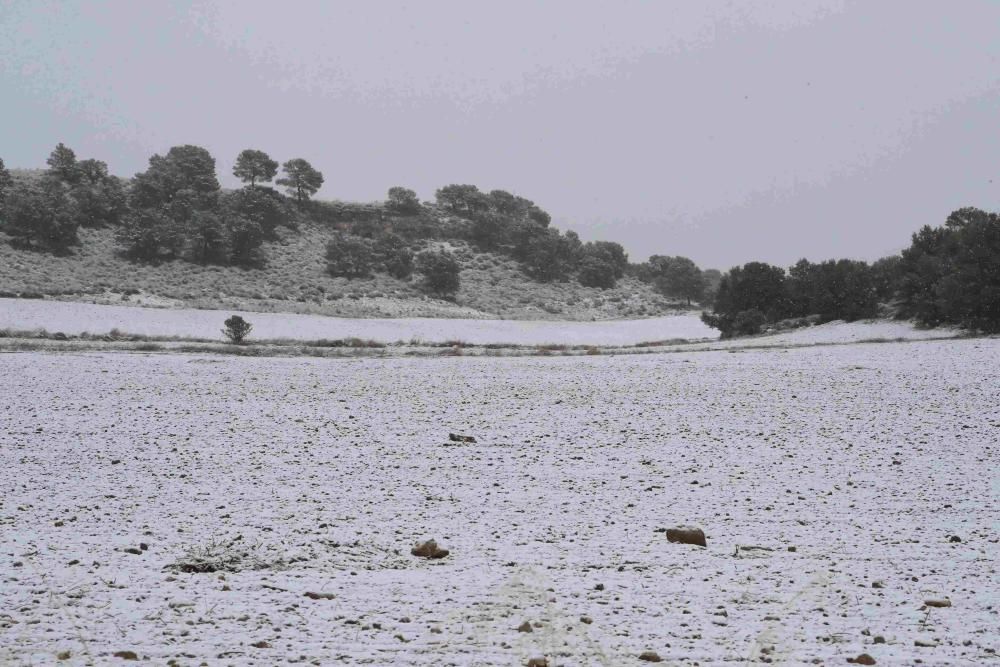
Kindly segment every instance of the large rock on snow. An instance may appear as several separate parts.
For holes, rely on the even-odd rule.
[[[449,555],[449,550],[438,547],[436,541],[432,539],[415,546],[410,550],[412,555],[419,557],[431,559],[438,559],[443,558]]]
[[[673,528],[666,529],[666,535],[669,542],[673,542],[696,545],[707,547],[706,537],[702,529],[692,526],[681,526]]]

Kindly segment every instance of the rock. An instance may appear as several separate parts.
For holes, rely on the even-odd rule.
[[[878,635],[873,638],[873,643],[878,644],[882,644],[886,643],[884,636]]]
[[[924,605],[928,607],[940,608],[944,608],[951,607],[953,603],[949,600],[951,599],[944,598],[940,599],[928,599],[924,601]]]
[[[335,599],[335,595],[333,593],[321,592],[308,592],[304,593],[305,597],[315,600],[330,600]]]
[[[961,543],[962,541],[961,537],[957,535],[954,535],[950,536],[949,541],[952,543]]]
[[[639,655],[639,660],[649,662],[662,662],[662,658],[655,652],[651,651],[646,651]]]
[[[524,621],[522,624],[517,627],[517,632],[525,632],[530,633],[534,631],[531,625],[528,621]]]
[[[472,443],[477,443],[476,437],[452,433],[449,433],[449,440],[453,442]]]
[[[666,530],[666,535],[669,542],[689,544],[707,547],[706,537],[703,531],[699,528],[692,526],[679,526],[681,527],[671,528]]]
[[[874,589],[880,589],[884,588],[884,583],[880,581],[874,581],[870,586]]]
[[[525,667],[549,667],[549,661],[544,657],[536,657],[528,660]]]
[[[855,658],[849,658],[846,660],[850,663],[862,665],[875,665],[876,661],[873,657],[866,653],[862,653]]]
[[[411,554],[418,557],[430,559],[440,559],[449,555],[449,550],[445,549],[439,548],[435,540],[432,539],[415,546],[411,549]]]
[[[795,546],[788,546],[787,549],[788,552],[793,552],[791,553],[797,552],[797,547]]]
[[[70,659],[72,655],[70,651],[63,651],[57,654],[57,659],[63,661],[61,660],[66,660]]]
[[[580,622],[584,624],[592,624],[592,621],[593,622],[591,618],[587,616],[581,616],[580,618]]]
[[[134,651],[128,650],[124,650],[122,651],[118,651],[113,654],[113,656],[124,660],[129,660],[134,661],[138,660],[138,656]]]
[[[606,588],[605,587],[603,583],[598,583],[597,585],[596,583],[594,590],[598,591],[602,591]]]

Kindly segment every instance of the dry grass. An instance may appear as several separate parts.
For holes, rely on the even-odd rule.
[[[203,545],[190,546],[179,559],[163,568],[169,571],[188,573],[205,573],[224,572],[231,573],[276,568],[284,565],[284,560],[276,555],[272,548],[267,548],[258,543],[250,544],[243,541],[242,534],[230,540],[213,541]]]

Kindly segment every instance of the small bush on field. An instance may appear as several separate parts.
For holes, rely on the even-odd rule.
[[[246,337],[252,330],[252,325],[241,317],[237,315],[233,315],[224,322],[225,328],[221,331],[232,343],[239,344],[243,342]]]

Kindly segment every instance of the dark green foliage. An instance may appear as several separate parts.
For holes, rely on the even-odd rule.
[[[537,206],[532,205],[528,211],[529,218],[538,224],[547,228],[551,221],[551,215]]]
[[[136,175],[133,180],[130,196],[130,203],[133,208],[156,208],[170,206],[184,192],[185,205],[201,210],[214,209],[220,187],[215,170],[215,160],[206,149],[197,146],[185,145],[170,148],[166,156],[155,155],[150,158],[147,171]]]
[[[489,251],[498,249],[508,238],[509,230],[509,219],[500,213],[490,210],[486,210],[475,215],[472,226],[472,239],[480,248]]]
[[[19,183],[6,190],[3,231],[12,237],[13,244],[22,248],[65,252],[70,247],[78,244],[78,224],[72,201],[68,196],[66,188],[62,183],[50,178],[44,178],[36,183]]]
[[[810,315],[819,315],[821,321],[841,320],[850,321],[877,316],[878,300],[871,267],[865,262],[842,259],[813,264],[803,259],[790,268],[786,284],[787,316],[804,317]]]
[[[63,144],[59,143],[52,152],[47,160],[49,171],[48,173],[64,183],[71,184],[76,183],[80,178],[80,169],[74,151]]]
[[[61,184],[66,194],[72,201],[73,212],[79,224],[86,227],[96,227],[119,224],[127,209],[127,198],[125,190],[119,179],[109,175],[106,163],[95,159],[87,159],[78,161],[73,151],[61,143],[53,150],[47,161],[49,168],[45,174],[45,178],[52,182]]]
[[[926,325],[953,324],[988,332],[1000,332],[1000,215],[973,208],[963,208],[951,214],[943,227],[933,228],[926,226],[913,235],[911,246],[902,252],[899,270],[899,292],[902,314],[916,319]]]
[[[900,255],[893,255],[876,260],[871,266],[872,283],[878,300],[887,304],[895,298],[900,279],[902,259]]]
[[[388,233],[376,238],[374,244],[374,252],[377,262],[386,273],[398,279],[406,279],[413,273],[414,254],[405,240],[396,234]]]
[[[222,219],[215,211],[191,209],[186,220],[186,235],[189,245],[190,259],[201,263],[222,262],[227,259],[228,231]]]
[[[109,174],[106,162],[94,159],[80,160],[77,164],[77,168],[80,180],[84,181],[91,184],[97,184],[109,178]]]
[[[613,288],[619,278],[623,277],[628,266],[628,259],[623,247],[618,243],[602,241],[585,243],[579,252],[578,277],[579,282],[584,286],[606,288]]]
[[[783,269],[759,262],[752,262],[740,267],[735,267],[722,277],[715,300],[714,314],[703,314],[703,320],[708,324],[720,330],[723,338],[739,335],[738,331],[745,330],[750,326],[746,323],[756,321],[756,316],[747,315],[739,319],[740,314],[756,311],[762,313],[767,321],[775,321],[785,316],[788,309],[785,297],[785,273]]]
[[[3,220],[4,204],[6,200],[7,191],[13,186],[13,180],[9,172],[5,167],[3,160],[0,157],[0,222],[4,221]]]
[[[467,184],[456,184],[443,187],[436,191],[436,200],[438,205],[458,215],[470,217],[478,213],[489,209],[490,203],[488,196],[479,191],[478,186]]]
[[[224,328],[222,332],[231,343],[240,345],[252,330],[253,326],[239,315],[233,315],[224,321]]]
[[[172,258],[179,254],[184,244],[184,229],[160,208],[134,208],[123,218],[123,223],[116,236],[119,245],[123,248],[125,255],[133,259],[150,262]]]
[[[879,292],[876,286],[876,271],[865,262],[842,259],[813,263],[803,259],[789,269],[787,276],[781,268],[755,262],[734,268],[721,278],[715,298],[714,314],[703,314],[703,321],[721,330],[723,337],[746,334],[768,322],[773,323],[785,318],[803,318],[816,315],[819,321],[843,320],[850,321],[878,316]],[[764,316],[763,322],[758,322],[757,312]]]
[[[88,160],[79,164],[91,163],[92,169],[85,171],[81,169],[81,179],[70,189],[70,195],[75,202],[77,219],[81,225],[87,227],[115,226],[119,224],[128,209],[128,197],[124,186],[118,178],[107,175],[107,167],[102,161]]]
[[[153,155],[148,170],[135,176],[130,193],[130,210],[117,237],[127,256],[146,261],[155,261],[183,256],[199,263],[217,263],[258,264],[263,261],[260,248],[265,238],[273,235],[277,226],[288,223],[291,215],[285,198],[270,188],[250,187],[222,195],[215,172],[215,159],[203,148],[188,145],[170,148],[166,156]],[[266,156],[251,156],[257,162],[256,166],[243,165],[255,170],[254,181],[268,176]]]
[[[233,174],[245,183],[248,183],[251,189],[255,188],[257,182],[271,182],[277,173],[278,163],[262,151],[251,149],[245,149],[239,154],[234,165]]]
[[[538,281],[546,282],[565,279],[576,265],[579,241],[575,234],[563,236],[555,229],[541,229],[541,233],[531,237],[531,242],[525,246],[523,261],[529,274]]]
[[[301,204],[305,203],[313,195],[317,192],[324,182],[323,174],[315,169],[305,159],[297,158],[285,162],[282,166],[286,176],[276,181],[278,185],[285,186],[287,191]]]
[[[672,297],[686,299],[689,305],[693,301],[701,300],[705,291],[705,280],[701,271],[693,261],[688,258],[680,256],[671,257],[667,256],[653,255],[648,262],[648,278],[655,286],[660,293]]]
[[[722,278],[722,273],[717,269],[703,269],[702,274],[705,287],[702,299],[702,303],[710,304],[714,303]]]
[[[460,265],[451,252],[446,250],[425,250],[416,255],[415,266],[416,271],[423,275],[425,287],[431,292],[440,295],[451,295],[458,291],[460,284]]]
[[[277,227],[289,225],[294,218],[295,214],[289,200],[280,193],[268,187],[259,187],[251,188],[247,187],[225,194],[222,203],[225,217],[241,217],[249,219],[259,225],[265,237],[272,238]]]
[[[760,311],[755,309],[740,312],[733,318],[732,335],[741,336],[755,335],[760,333],[767,320],[766,316]]]
[[[387,195],[386,208],[391,212],[400,215],[413,215],[419,213],[421,207],[419,199],[414,191],[403,187],[396,186],[389,189]]]
[[[606,259],[596,255],[586,254],[580,260],[578,266],[578,281],[585,286],[606,289],[613,288],[617,281],[615,266]]]
[[[243,216],[235,216],[226,219],[226,228],[228,244],[229,258],[232,263],[245,266],[252,265],[260,265],[263,261],[263,257],[260,249],[267,234],[263,226],[254,218]]]
[[[370,240],[347,234],[337,234],[328,244],[326,250],[327,270],[330,275],[337,277],[357,278],[369,276],[375,265],[375,254],[372,243]]]

